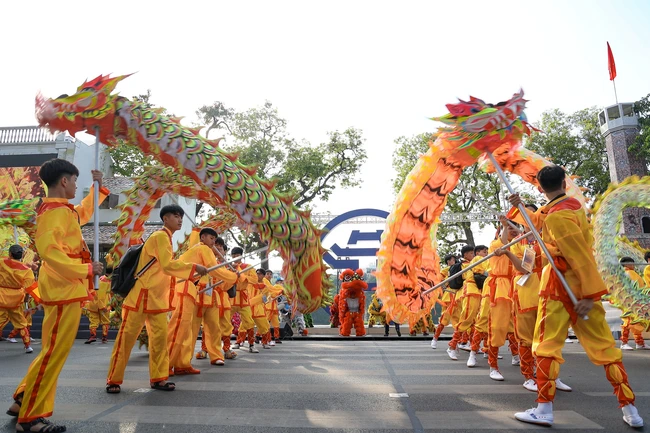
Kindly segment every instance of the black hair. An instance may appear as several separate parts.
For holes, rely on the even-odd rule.
[[[645,253],[644,258],[647,262],[648,259],[650,259],[650,251],[649,251]]]
[[[217,245],[219,245],[225,248],[226,245],[224,239],[218,236],[217,237],[215,243]]]
[[[208,227],[201,229],[201,230],[199,234],[200,237],[204,235],[204,234],[211,235],[217,237],[218,237],[218,233],[213,229],[209,227]]]
[[[537,205],[533,203],[529,203],[525,204],[525,207],[530,207],[534,209],[534,211],[537,211],[539,209]]]
[[[107,266],[106,269],[106,275],[111,275],[113,272],[113,267]]]
[[[487,250],[488,248],[488,247],[484,245],[479,245],[474,247],[474,251],[475,255],[478,251]]]
[[[73,163],[63,159],[55,158],[46,162],[40,167],[39,176],[48,188],[55,186],[64,176],[79,176],[79,170]]]
[[[263,268],[260,268],[256,270],[256,273],[259,273],[266,274],[267,271]]]
[[[555,165],[551,165],[542,168],[537,174],[537,179],[542,189],[546,192],[558,191],[562,187],[562,183],[566,176],[566,172],[562,167]]]
[[[634,259],[630,257],[626,256],[620,259],[620,263],[622,264],[627,263],[634,263]]]
[[[452,258],[456,259],[456,256],[452,254],[449,254],[444,257],[444,263],[447,264],[449,260],[453,259]]]
[[[240,247],[233,247],[231,251],[231,255],[243,255],[243,249]]]
[[[465,245],[461,250],[461,256],[463,256],[467,253],[470,252],[474,252],[474,247],[470,245]]]
[[[183,217],[185,213],[183,209],[183,208],[176,204],[171,204],[163,207],[162,208],[160,212],[160,218],[163,219],[165,215],[172,214],[177,215]]]
[[[12,245],[9,249],[9,253],[11,257],[15,260],[21,260],[23,257],[23,252],[24,254],[23,248],[19,245]]]

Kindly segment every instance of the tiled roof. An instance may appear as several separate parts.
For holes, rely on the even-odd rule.
[[[116,231],[116,226],[112,225],[100,225],[99,230],[99,241],[100,245],[112,245],[114,241],[113,236]],[[87,244],[94,244],[94,228],[92,224],[82,227],[82,234]],[[160,223],[161,224],[145,224],[144,239],[146,239],[154,232],[162,228],[164,224]]]
[[[133,178],[125,177],[108,177],[103,179],[103,185],[107,188],[113,193],[119,193],[129,189],[133,187],[135,182],[134,182]]]

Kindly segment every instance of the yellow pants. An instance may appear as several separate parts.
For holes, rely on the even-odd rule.
[[[475,321],[479,310],[481,298],[478,296],[471,295],[473,296],[465,296],[462,300],[462,311],[459,324],[455,329],[460,332],[464,332],[471,328]]]
[[[488,345],[491,347],[495,347],[499,348],[505,344],[507,334],[508,334],[512,319],[512,302],[504,299],[498,299],[494,306],[489,306],[489,313],[488,322],[489,326],[488,335]],[[489,298],[485,298],[489,304]]]
[[[521,346],[532,347],[534,337],[536,320],[537,318],[537,309],[521,313],[516,311],[516,318],[515,335]]]
[[[203,307],[195,306],[194,315],[194,320],[192,326],[192,347],[197,340],[201,322],[203,323],[203,332],[202,337],[208,352],[211,362],[218,360],[224,360],[224,356],[221,348],[221,342],[222,332],[220,326],[219,308],[215,307]],[[202,317],[198,317],[199,311],[200,307]],[[191,358],[192,352],[189,353]]]
[[[18,423],[27,423],[41,417],[47,418],[51,416],[54,408],[57,380],[76,338],[81,316],[81,306],[79,302],[68,304],[51,306],[43,305],[45,315],[42,326],[42,349],[31,364],[26,374],[14,394],[14,398],[18,398],[23,392],[21,408],[18,419]]]
[[[234,328],[231,321],[231,309],[224,309],[222,314],[220,314],[219,319],[220,324],[221,336],[230,338],[232,334],[233,328]]]
[[[190,297],[182,295],[175,297],[173,303],[175,309],[170,320],[167,324],[167,348],[169,355],[169,368],[185,369],[192,368],[191,362],[195,345],[196,339],[192,340],[194,321],[198,322],[196,325],[200,327],[200,320],[195,320],[195,305]]]
[[[232,306],[231,313],[239,313],[241,320],[240,326],[239,328],[239,332],[246,331],[250,329],[254,329],[255,325],[252,316],[252,311],[250,306],[242,307],[238,307]]]
[[[2,324],[2,328],[10,321],[14,329],[21,329],[25,328],[29,326],[26,318],[24,314],[24,309],[21,305],[12,309],[0,308],[0,324]]]
[[[125,369],[132,350],[144,325],[148,333],[149,365],[150,382],[157,382],[167,380],[169,368],[169,354],[167,346],[167,312],[152,314],[142,312],[143,302],[138,311],[122,309],[122,322],[115,341],[108,370],[107,383],[121,385],[123,381]]]
[[[475,331],[483,333],[488,333],[488,320],[490,308],[490,301],[489,297],[482,297],[481,300],[479,310],[475,324]]]
[[[264,335],[270,331],[270,325],[268,320],[265,316],[263,317],[252,318],[255,324],[260,335]]]
[[[101,310],[98,312],[88,311],[88,315],[90,323],[89,328],[92,329],[97,329],[101,325],[106,325],[110,324],[110,312],[106,310]]]
[[[267,317],[268,320],[271,328],[279,328],[279,317],[278,313],[277,313],[269,315],[272,317]]]

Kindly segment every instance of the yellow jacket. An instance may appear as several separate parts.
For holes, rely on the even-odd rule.
[[[563,195],[555,199],[542,208],[547,214],[543,224],[542,237],[551,255],[555,258],[561,258],[566,263],[567,269],[564,276],[570,288],[578,300],[588,298],[599,300],[601,296],[609,292],[597,268],[596,262],[592,252],[593,244],[592,231],[584,210],[577,200]],[[564,295],[564,289],[548,288],[550,275],[553,270],[548,264],[543,268],[540,284],[540,294],[558,299]],[[550,289],[554,293],[549,293]]]
[[[172,233],[166,227],[153,233],[145,243],[142,250],[138,264],[137,271],[141,269],[153,258],[157,259],[147,271],[139,278],[125,299],[123,305],[124,309],[137,311],[143,302],[143,312],[152,314],[172,311],[172,300],[174,295],[175,277],[189,279],[195,274],[195,265],[191,263],[186,263],[180,259],[174,260],[172,248]]]
[[[237,283],[237,289],[236,296],[231,304],[234,307],[242,308],[250,305],[250,299],[253,293],[253,289],[252,285],[257,283],[257,275],[255,269],[251,268],[250,270],[240,274]],[[240,271],[247,268],[249,265],[242,263],[235,267]]]
[[[83,302],[89,299],[89,290],[93,290],[92,285],[92,269],[90,253],[81,233],[81,226],[86,224],[92,216],[94,208],[94,188],[90,188],[90,194],[83,199],[80,205],[76,206],[70,205],[67,199],[55,198],[44,198],[36,219],[36,227],[35,242],[38,253],[42,261],[38,279],[41,302],[46,305],[57,305],[78,302]],[[111,192],[103,186],[100,190],[100,204]]]
[[[487,292],[493,305],[498,299],[511,301],[511,293],[512,265],[510,259],[505,255],[500,256],[494,256],[489,259],[490,273],[484,284],[484,290],[487,286]],[[504,245],[499,238],[491,242],[488,252],[492,253]]]
[[[93,312],[97,312],[109,309],[110,305],[111,297],[111,282],[110,278],[103,276],[100,279],[99,289],[90,295],[94,298],[88,302],[86,306],[87,310]]]
[[[488,268],[488,261],[486,261],[463,274],[464,281],[464,285],[465,289],[462,296],[481,296],[481,291],[476,284],[474,277],[474,273],[478,273],[478,274],[486,272]],[[463,269],[484,258],[480,256],[475,256],[470,263],[464,263],[462,266]]]
[[[643,287],[645,286],[644,279],[634,270],[629,269],[625,269],[625,271],[632,280],[636,282],[640,286],[638,287]]]
[[[650,287],[650,265],[646,266],[645,266],[643,274],[644,284],[645,287]]]
[[[0,308],[12,309],[22,305],[25,294],[25,289],[31,292],[37,287],[32,269],[24,264],[14,259],[7,258],[0,261]]]
[[[533,272],[529,274],[525,283],[523,286],[516,283],[524,276],[513,268],[515,276],[513,279],[513,291],[516,297],[515,301],[519,314],[537,309],[539,300],[539,287],[541,271],[542,253],[538,245],[534,244],[533,248],[536,254]],[[510,247],[510,250],[520,259],[522,259],[526,248],[531,245],[520,242]]]
[[[215,280],[223,280],[226,287],[231,287],[237,280],[237,275],[223,267],[213,270],[209,275],[201,277],[197,288],[193,281],[187,279],[184,283],[176,284],[176,290],[177,294],[190,297],[193,303],[200,301],[203,306],[213,306],[212,295],[205,292],[199,295],[198,291],[206,288],[211,276]],[[211,249],[203,243],[198,243],[189,249],[179,257],[179,260],[186,263],[195,263],[209,268],[217,265],[216,257]]]

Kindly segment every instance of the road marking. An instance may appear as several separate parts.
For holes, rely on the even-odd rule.
[[[407,393],[389,393],[389,397],[392,398],[408,398],[409,396],[409,394]]]

